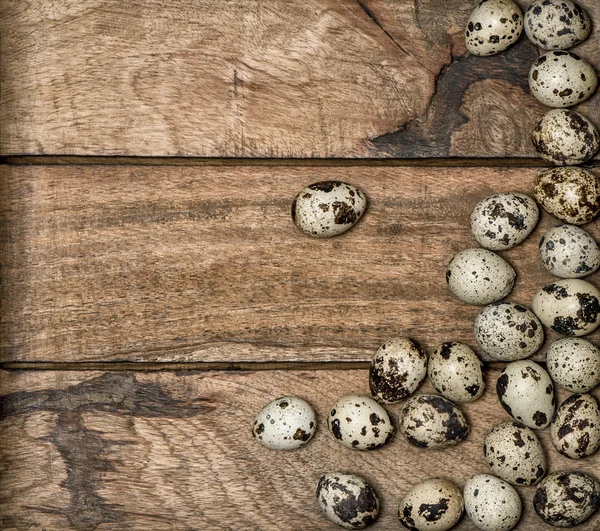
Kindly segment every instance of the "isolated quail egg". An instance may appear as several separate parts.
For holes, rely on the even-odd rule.
[[[321,476],[317,486],[316,497],[327,518],[339,526],[348,529],[363,529],[376,521],[379,515],[380,503],[375,489],[364,479],[358,475],[341,473],[332,473]]]
[[[295,396],[285,396],[272,401],[265,406],[258,414],[254,422],[252,432],[254,437],[265,447],[277,450],[291,450],[296,449],[304,445],[311,439],[315,432],[317,424],[315,413],[309,404],[304,400]]]
[[[431,394],[421,394],[408,399],[404,404],[399,414],[399,432],[413,445],[422,448],[441,448],[457,444],[468,437],[469,426],[467,421],[460,409],[444,397]]]
[[[554,109],[547,112],[535,125],[532,135],[532,140],[535,148],[540,157],[557,165],[575,165],[583,163],[592,157],[598,150],[600,146],[600,136],[594,125],[584,116],[574,111],[563,109]]]
[[[459,487],[451,481],[439,478],[431,478],[412,487],[399,504],[398,517],[403,526],[411,530],[422,531],[447,531],[457,524],[464,512],[464,501]]]
[[[547,523],[553,526],[563,528],[575,526],[588,519],[593,513],[597,511],[600,504],[600,485],[596,479],[583,472],[563,472],[550,473],[538,486],[534,496],[533,504],[536,513]]]
[[[579,167],[559,167],[539,172],[535,179],[533,191],[534,197],[547,212],[564,222],[576,225],[582,225],[588,223],[594,219],[600,211],[600,180],[591,172]]]
[[[600,266],[600,249],[592,236],[580,227],[569,225],[561,225],[549,229],[540,240],[539,250],[542,263],[547,270],[558,277],[567,278],[580,278],[595,272]]]
[[[520,497],[516,490],[507,482],[495,476],[488,474],[479,474],[470,478],[464,486],[463,493],[467,516],[474,522],[478,529],[485,531],[509,531],[516,526],[521,516],[522,506]]]
[[[509,361],[521,359],[528,357],[535,353],[542,345],[544,338],[543,328],[537,317],[528,309],[520,305],[508,302],[496,302],[485,307],[478,315],[475,320],[474,327],[475,338],[480,347],[488,354],[497,360]]]
[[[600,291],[594,286],[588,282],[580,279],[564,279],[549,284],[543,287],[534,297],[532,304],[533,311],[544,325],[563,335],[580,336],[588,334],[597,328],[600,323]]]
[[[600,408],[596,399],[591,394],[575,394],[566,399],[558,408],[551,424],[551,439],[554,446],[560,453],[572,459],[578,459],[587,457],[595,453],[600,447]]]
[[[365,396],[349,395],[341,398],[331,407],[327,421],[329,429],[333,436],[345,447],[358,450],[372,450],[382,447],[392,439],[394,432],[394,428],[385,409],[374,400]]]
[[[526,239],[536,226],[539,218],[539,210],[535,201],[526,195],[518,193],[499,193],[485,198],[476,205],[470,217],[470,227],[473,235],[480,245],[487,249],[494,250],[504,250],[512,248]]]
[[[516,274],[512,267],[502,257],[490,250],[478,248],[472,248],[458,252],[448,266],[446,272],[447,284],[454,295],[462,301],[471,304],[484,305],[504,298],[511,292]]]
[[[534,62],[529,73],[529,85],[531,92],[541,103],[554,108],[564,108],[573,106],[586,100],[595,92],[598,82],[598,78],[595,70],[589,63],[574,53],[565,51],[551,51],[537,58]]]
[[[478,56],[488,56],[496,54],[504,50],[517,41],[523,30],[523,17],[519,6],[511,0],[482,0],[473,11],[468,20],[465,35],[466,49],[471,53]]]
[[[514,485],[534,485],[542,479],[546,472],[546,458],[541,444],[533,431],[519,422],[507,422],[496,426],[485,436],[483,450],[485,460],[493,473],[502,479]]]
[[[457,402],[470,402],[476,400],[483,394],[485,387],[483,372],[483,365],[478,357],[468,345],[454,342],[446,342],[437,347],[429,359],[428,366],[428,375],[431,382],[438,392],[450,400]]]
[[[371,362],[369,375],[370,389],[373,397],[379,402],[389,404],[405,399],[415,392],[424,380],[427,372],[427,356],[420,344],[411,338],[397,337],[385,342],[377,351]]]
[[[567,337],[555,341],[549,346],[546,356],[546,363],[548,371],[553,381],[560,386],[576,393],[585,393],[590,391],[600,384],[600,349],[590,342],[582,338]]]
[[[547,371],[535,362],[528,360],[520,360],[508,364],[501,372],[496,385],[497,395],[502,406],[510,415],[532,429],[543,429],[550,424],[555,410],[556,402],[553,384]]]
[[[365,195],[357,187],[338,181],[325,181],[312,184],[301,190],[294,200],[292,206],[292,218],[297,227],[308,235],[320,238],[335,236],[348,231],[361,217],[366,209],[367,201]]]
[[[584,41],[589,36],[592,26],[589,16],[581,7],[570,0],[535,0],[527,9],[524,16],[524,25],[527,36],[535,45],[545,49],[557,49],[564,50],[572,47]]]

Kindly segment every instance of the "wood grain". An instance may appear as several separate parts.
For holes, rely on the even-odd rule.
[[[5,361],[81,362],[86,361],[261,361],[366,361],[382,341],[394,335],[409,335],[428,345],[454,339],[473,344],[472,321],[481,308],[460,303],[446,289],[444,268],[457,251],[477,245],[469,233],[468,216],[476,203],[491,193],[512,190],[529,192],[536,170],[531,168],[329,168],[109,167],[1,167],[0,172],[1,280],[0,360]],[[313,240],[294,228],[289,207],[296,192],[309,183],[328,179],[345,180],[361,187],[370,200],[367,212],[359,224],[346,234],[330,240]],[[537,244],[544,229],[555,223],[545,214],[538,228],[524,244],[503,254],[519,274],[511,300],[529,305],[534,293],[553,278],[538,261]],[[600,228],[594,223],[588,229],[600,238]],[[597,283],[599,273],[589,278]]]
[[[446,476],[462,485],[471,475],[488,471],[482,455],[483,436],[495,424],[509,420],[497,401],[493,387],[498,373],[488,374],[488,388],[480,401],[464,406],[473,428],[466,442],[446,451],[426,451],[411,446],[398,435],[387,448],[366,454],[342,448],[327,432],[325,417],[330,405],[345,393],[368,393],[367,371],[290,371],[263,373],[232,373],[174,374],[38,372],[1,372],[2,418],[0,422],[0,521],[3,531],[30,529],[91,531],[140,529],[163,530],[314,530],[337,529],[323,518],[313,496],[319,476],[330,471],[350,471],[364,475],[375,485],[382,499],[382,516],[372,530],[400,529],[395,513],[399,501],[412,485],[429,477]],[[291,394],[301,395],[315,407],[319,421],[318,434],[304,449],[291,453],[268,451],[251,438],[250,427],[254,415],[272,398]],[[550,461],[550,471],[576,469],[598,474],[600,454],[577,463],[559,455],[550,444],[548,429],[539,434]],[[534,515],[531,503],[534,487],[520,488],[526,510],[517,531],[551,530]],[[600,515],[578,528],[584,531],[598,530]],[[465,518],[456,529],[475,531],[474,526]],[[400,406],[388,408],[395,417]]]
[[[0,155],[39,154],[242,157],[443,157],[534,156],[528,133],[544,109],[528,92],[526,73],[539,51],[524,38],[505,54],[483,59],[465,54],[463,32],[472,4],[461,0],[434,2],[423,0],[375,0],[239,1],[186,0],[174,3],[164,0],[120,2],[116,0],[83,0],[76,2],[8,1],[0,4],[0,123]],[[600,51],[599,24],[595,24],[594,34],[576,50],[599,67]],[[594,120],[600,116],[600,99],[595,97],[580,108]],[[594,20],[600,20],[600,4],[593,0],[580,0]]]

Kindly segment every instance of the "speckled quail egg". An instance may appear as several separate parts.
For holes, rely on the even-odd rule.
[[[421,394],[408,399],[403,405],[399,414],[399,432],[412,444],[420,448],[441,448],[457,444],[466,438],[469,432],[469,426],[465,417],[459,408],[444,397],[431,394]]]
[[[394,428],[386,411],[383,407],[370,397],[354,395],[348,395],[339,399],[331,408],[327,421],[329,429],[333,436],[345,447],[358,450],[372,450],[382,447],[392,439],[394,432]]]
[[[488,474],[479,474],[470,478],[464,486],[463,493],[467,516],[474,522],[478,529],[485,531],[509,531],[516,526],[521,516],[522,506],[520,497],[516,490],[507,482],[495,476]]]
[[[600,447],[600,408],[596,399],[591,394],[575,394],[566,399],[557,410],[551,425],[551,439],[554,446],[561,454],[572,459],[578,459],[587,457],[595,453]]]
[[[472,248],[458,252],[449,264],[446,271],[447,284],[454,295],[462,301],[470,304],[483,305],[502,299],[510,293],[514,284],[516,274],[512,267],[501,257],[492,251],[479,248]]]
[[[580,336],[589,334],[600,325],[600,291],[594,286],[588,282],[580,279],[564,279],[549,284],[543,287],[534,297],[532,304],[533,311],[544,325],[563,335]]]
[[[379,515],[380,503],[375,489],[364,479],[358,475],[341,473],[329,473],[320,478],[317,486],[316,495],[318,501],[327,518],[342,528],[351,529],[363,529],[376,521]]]
[[[555,472],[547,476],[538,486],[535,493],[533,503],[536,513],[547,523],[553,526],[563,528],[572,527],[581,523],[591,517],[593,513],[597,511],[600,504],[600,484],[594,477],[582,472]]]
[[[535,0],[527,9],[524,16],[524,25],[527,36],[535,45],[545,49],[568,49],[584,41],[589,36],[592,26],[589,16],[581,7],[570,0]]]
[[[535,148],[540,157],[557,165],[575,165],[583,163],[592,157],[598,150],[600,146],[600,136],[596,128],[588,118],[574,111],[563,109],[554,109],[547,112],[536,124],[532,133],[532,140]]]
[[[478,315],[475,320],[474,327],[475,338],[480,347],[488,354],[496,359],[507,361],[522,359],[530,356],[540,348],[544,339],[543,327],[537,317],[528,309],[520,305],[508,302],[496,302],[485,307]]]
[[[548,348],[546,356],[546,365],[551,378],[556,384],[575,393],[585,393],[590,391],[600,384],[600,349],[590,342],[582,338],[567,337],[554,341]]]
[[[311,236],[321,238],[339,235],[349,230],[361,217],[366,209],[367,201],[365,196],[361,190],[349,184],[337,181],[325,181],[312,184],[301,190],[294,200],[292,206],[292,218],[297,227],[305,233]]]
[[[519,6],[511,0],[482,0],[473,11],[468,20],[465,35],[466,49],[471,53],[478,56],[490,56],[501,52],[517,41],[523,30],[523,17]]]
[[[503,408],[513,417],[532,429],[543,429],[550,424],[555,411],[556,401],[553,383],[547,371],[535,362],[528,360],[520,360],[508,364],[501,372],[496,385],[497,396]]]
[[[502,479],[514,485],[533,485],[539,482],[544,476],[546,472],[546,458],[541,444],[533,431],[519,422],[510,422],[497,425],[487,434],[484,440],[483,451],[485,460],[493,473]]]
[[[540,241],[539,250],[542,263],[547,270],[558,277],[567,278],[580,278],[595,272],[600,266],[600,249],[592,236],[580,227],[569,225],[562,225],[548,229]]]
[[[315,413],[309,404],[304,400],[295,396],[285,396],[269,402],[258,414],[254,422],[252,432],[254,437],[265,447],[277,450],[291,450],[296,449],[304,445],[311,439],[315,432],[317,424]]]
[[[483,365],[478,357],[468,345],[455,342],[446,342],[438,346],[429,359],[428,366],[428,375],[432,384],[440,394],[455,402],[470,402],[476,400],[483,394],[485,387],[483,371]]]
[[[470,225],[472,234],[480,245],[487,249],[494,250],[504,250],[512,248],[526,239],[536,226],[539,218],[539,210],[535,201],[526,195],[517,193],[499,193],[488,197],[478,203],[475,207],[470,217]]]
[[[595,70],[588,62],[572,52],[560,51],[552,51],[541,56],[534,61],[529,73],[529,87],[534,97],[547,106],[555,108],[565,108],[573,106],[586,100],[595,92],[598,82],[598,78]]]
[[[459,487],[451,481],[440,478],[430,478],[412,487],[399,504],[398,517],[403,526],[411,530],[422,531],[447,531],[456,525],[463,515],[464,509],[464,501]]]
[[[425,378],[427,371],[427,356],[420,344],[411,338],[397,337],[382,344],[371,361],[369,377],[370,388],[372,395],[378,402],[386,404],[397,402],[410,396],[417,390]]]
[[[559,167],[539,172],[534,181],[533,194],[538,203],[549,213],[564,222],[576,225],[582,225],[588,223],[594,219],[600,211],[600,180],[591,172],[582,168],[570,166],[572,167]]]

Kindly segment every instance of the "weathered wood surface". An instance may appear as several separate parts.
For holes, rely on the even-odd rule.
[[[529,192],[536,169],[436,168],[332,168],[90,167],[6,167],[1,167],[0,218],[2,224],[0,348],[2,361],[354,361],[369,360],[379,343],[393,335],[410,335],[428,345],[454,339],[473,344],[472,321],[481,308],[461,303],[450,294],[445,283],[445,267],[457,251],[477,245],[468,228],[469,213],[477,202],[493,192],[514,190]],[[312,181],[341,179],[362,187],[370,202],[364,218],[348,233],[328,241],[309,238],[294,227],[289,209],[296,192]],[[537,245],[543,231],[555,222],[545,214],[538,228],[525,243],[503,254],[519,273],[515,289],[509,299],[529,306],[536,291],[553,278],[539,262]],[[587,228],[600,238],[600,228],[595,222]],[[597,283],[599,273],[589,278]]]
[[[473,427],[468,440],[446,451],[426,451],[411,446],[398,435],[387,448],[366,454],[342,448],[328,433],[325,418],[330,405],[345,393],[368,393],[367,371],[285,371],[264,373],[143,373],[1,372],[2,418],[0,422],[0,521],[3,531],[31,529],[89,531],[142,529],[161,530],[315,530],[337,529],[323,517],[313,495],[319,475],[332,471],[350,471],[364,475],[375,485],[382,499],[382,516],[372,530],[401,529],[396,517],[397,503],[412,485],[427,478],[445,476],[462,485],[471,475],[488,471],[482,455],[482,441],[487,430],[509,418],[498,403],[493,389],[498,373],[488,375],[488,388],[481,400],[463,407]],[[288,453],[269,451],[252,439],[250,427],[254,416],[268,400],[288,394],[301,395],[315,407],[320,424],[315,438],[302,450]],[[578,469],[597,474],[600,469],[600,453],[578,463],[559,455],[552,447],[547,429],[539,435],[550,459],[550,470]],[[533,512],[531,501],[535,488],[519,488],[526,509],[518,531],[551,530]],[[600,527],[600,515],[577,529],[592,531]],[[466,517],[457,530],[476,530]],[[388,407],[395,417],[400,406]]]
[[[490,58],[473,57],[465,53],[463,29],[474,2],[413,0],[309,0],[302,2],[280,0],[269,2],[230,0],[221,3],[208,0],[121,2],[117,0],[83,0],[74,2],[4,1],[0,6],[0,102],[0,154],[47,154],[258,157],[348,157],[533,156],[529,133],[544,108],[528,93],[527,72],[539,51],[524,38],[506,53]],[[599,23],[593,35],[577,50],[600,68]],[[600,100],[598,96],[580,107],[593,118],[600,119]],[[600,4],[594,0],[580,0],[595,21],[600,20]]]

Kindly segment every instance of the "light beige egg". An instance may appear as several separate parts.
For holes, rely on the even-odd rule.
[[[501,52],[517,41],[523,30],[523,18],[521,10],[517,4],[511,0],[484,0],[479,2],[470,15],[465,32],[465,41],[468,52],[478,56],[490,56]]]
[[[479,474],[470,478],[464,486],[463,493],[466,514],[481,531],[509,531],[517,525],[521,517],[522,505],[518,492],[507,482],[495,476],[488,474]]]
[[[567,398],[558,408],[552,421],[550,433],[553,445],[561,454],[572,459],[580,459],[590,456],[600,449],[600,408],[596,399],[591,394],[574,394]]]
[[[548,348],[546,355],[546,363],[547,369],[553,381],[558,385],[575,393],[587,393],[600,384],[600,349],[589,341],[579,337],[567,337],[554,341]]]
[[[535,45],[545,49],[552,49],[565,50],[577,45],[587,39],[592,29],[592,25],[589,15],[577,4],[569,0],[535,0],[528,7],[524,16],[524,26],[527,36]]]

